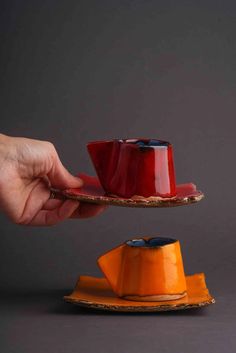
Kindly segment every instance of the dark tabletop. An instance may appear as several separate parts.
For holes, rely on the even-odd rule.
[[[159,352],[213,352],[218,353],[235,351],[235,313],[234,294],[218,295],[216,305],[207,308],[174,312],[139,314],[129,314],[113,313],[84,309],[62,302],[62,296],[70,290],[66,289],[54,290],[20,291],[13,293],[4,293],[1,297],[1,340],[2,352],[11,353],[28,353],[55,352],[59,353],[86,352]]]

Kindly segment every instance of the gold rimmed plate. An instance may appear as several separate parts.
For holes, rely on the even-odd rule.
[[[80,201],[98,204],[103,204],[108,205],[128,207],[172,207],[190,204],[195,203],[201,200],[205,196],[201,191],[197,190],[196,186],[192,183],[185,184],[181,184],[177,185],[177,195],[172,198],[154,197],[150,197],[146,198],[138,196],[134,196],[131,198],[124,198],[116,196],[107,195],[101,185],[97,177],[89,176],[85,174],[80,174],[79,176],[84,182],[83,187],[75,189],[69,189],[55,193],[57,198],[62,196],[69,199],[75,199]]]
[[[185,297],[175,300],[153,302],[147,301],[132,301],[123,299],[116,296],[105,278],[100,278],[88,276],[80,276],[80,277],[72,294],[64,297],[65,301],[84,307],[108,311],[129,312],[149,312],[170,311],[204,307],[209,305],[215,303],[215,299],[210,294],[207,288],[205,280],[205,275],[201,273],[190,275],[191,276],[186,276],[187,290],[187,294]]]

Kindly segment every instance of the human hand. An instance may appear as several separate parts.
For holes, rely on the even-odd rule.
[[[54,147],[50,142],[21,138],[11,137],[0,134],[0,208],[9,216],[11,220],[18,224],[44,226],[53,225],[68,218],[85,218],[94,216],[100,214],[105,208],[104,206],[87,204],[72,200],[64,200],[50,199],[50,186],[58,189],[75,188],[82,186],[82,180],[71,175],[62,164]]]

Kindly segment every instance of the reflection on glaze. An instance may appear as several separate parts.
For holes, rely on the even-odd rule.
[[[129,139],[123,140],[100,141],[92,142],[87,145],[89,153],[100,181],[105,191],[109,194],[115,195],[126,198],[129,198],[135,195],[146,197],[155,196],[168,197],[172,197],[176,195],[176,188],[172,147],[170,143],[165,141],[152,139]]]
[[[179,241],[171,238],[156,237],[154,238],[140,238],[129,240],[125,243],[107,252],[98,259],[98,264],[107,279],[113,290],[119,297],[137,296],[168,296],[168,299],[177,295],[183,296],[186,291],[186,283]]]

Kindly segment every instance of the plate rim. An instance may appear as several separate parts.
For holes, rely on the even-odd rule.
[[[71,199],[89,203],[115,206],[126,207],[153,208],[170,207],[174,207],[187,205],[199,202],[204,198],[204,193],[196,188],[196,185],[193,183],[184,183],[180,184],[177,184],[177,187],[187,184],[191,184],[197,189],[195,190],[196,194],[194,196],[192,191],[189,194],[182,197],[178,197],[178,195],[172,198],[165,198],[159,197],[155,200],[147,198],[143,198],[137,199],[117,197],[106,195],[88,195],[81,193],[80,195],[76,195],[70,191],[74,189],[61,190],[61,191],[53,189],[52,191],[59,197],[63,197],[67,199]],[[83,177],[92,178],[96,179],[97,182],[99,182],[98,176],[92,176],[85,174],[78,174],[83,180]]]
[[[72,297],[73,293],[76,289],[80,281],[80,277],[87,277],[95,279],[105,279],[104,277],[86,276],[79,276],[74,291],[69,295],[64,296],[64,300],[69,303],[82,307],[90,309],[94,309],[103,311],[122,312],[159,312],[166,311],[185,310],[195,308],[199,308],[207,306],[215,303],[215,298],[211,296],[206,285],[205,274],[201,272],[202,273],[195,273],[191,275],[186,275],[186,277],[201,276],[204,281],[204,285],[209,297],[207,299],[197,303],[184,303],[182,302],[178,303],[174,303],[162,304],[158,304],[161,302],[154,302],[157,304],[153,305],[145,306],[141,304],[137,306],[132,305],[133,301],[124,300],[130,302],[130,306],[125,306],[117,304],[96,303],[86,299],[77,299]],[[180,300],[184,298],[178,299]]]
[[[93,303],[89,301],[83,300],[75,300],[71,299],[71,300],[64,296],[64,300],[69,303],[82,307],[86,308],[99,310],[103,311],[122,312],[161,312],[168,311],[187,310],[189,309],[205,307],[215,303],[215,299],[212,297],[208,300],[200,303],[194,304],[182,304],[151,306],[131,306],[127,307],[103,304]]]

